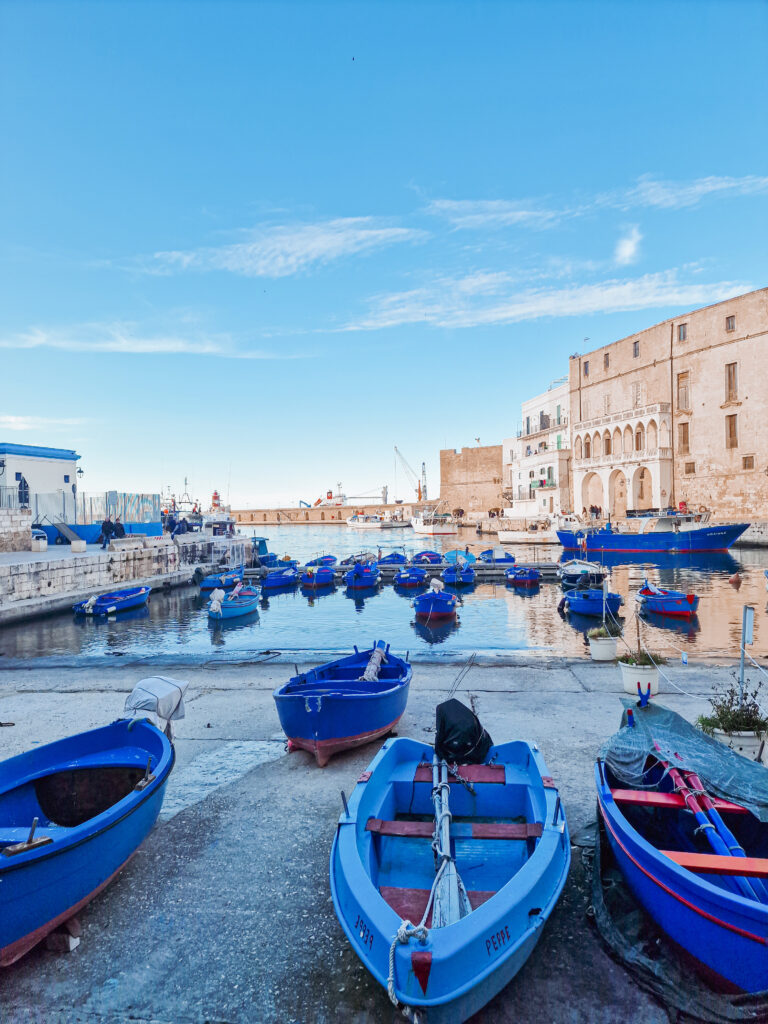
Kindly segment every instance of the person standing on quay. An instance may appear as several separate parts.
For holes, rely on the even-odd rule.
[[[102,550],[106,549],[109,542],[114,531],[114,525],[111,520],[108,513],[102,524],[101,530]]]

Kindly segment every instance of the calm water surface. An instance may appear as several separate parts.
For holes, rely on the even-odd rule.
[[[314,596],[297,591],[262,598],[258,614],[226,624],[209,625],[205,602],[193,586],[153,593],[149,608],[104,621],[75,618],[69,613],[0,629],[0,664],[10,665],[14,659],[51,658],[89,662],[94,659],[143,658],[172,662],[250,658],[266,651],[281,651],[281,660],[309,658],[331,652],[347,652],[352,644],[367,645],[382,637],[399,652],[410,651],[412,658],[458,660],[473,651],[490,660],[520,650],[536,655],[588,656],[584,634],[596,620],[562,618],[556,610],[563,593],[558,584],[548,583],[532,592],[517,592],[502,585],[483,584],[464,591],[457,622],[431,629],[416,622],[412,606],[413,593],[401,594],[388,585],[370,593],[338,587],[333,592]],[[673,656],[686,649],[692,657],[709,653],[737,656],[743,604],[753,604],[756,611],[753,656],[768,656],[768,616],[764,568],[768,567],[768,551],[735,549],[733,555],[669,557],[663,564],[622,561],[611,565],[611,589],[624,595],[623,617],[629,622],[634,609],[634,594],[646,578],[662,586],[699,593],[701,599],[698,617],[691,623],[647,617],[642,627],[647,645]],[[476,553],[491,545],[492,539],[465,529],[459,537],[417,537],[410,529],[364,532],[343,527],[287,526],[268,529],[269,549],[304,560],[322,552],[343,556],[365,549],[413,553],[428,547],[439,551],[467,545]],[[561,551],[557,547],[506,546],[520,561],[560,559]],[[744,578],[738,591],[727,580],[737,569]]]

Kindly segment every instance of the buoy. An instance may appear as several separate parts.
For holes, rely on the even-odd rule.
[[[740,574],[738,571],[729,578],[728,582],[737,589],[741,587],[742,579]]]

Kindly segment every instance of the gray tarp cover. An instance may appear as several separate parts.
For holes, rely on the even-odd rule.
[[[152,676],[139,681],[125,701],[124,713],[134,713],[138,711],[145,711],[157,714],[159,718],[169,721],[185,718],[184,695],[189,682],[162,676]]]
[[[622,698],[625,710],[620,731],[613,735],[604,746],[601,754],[615,776],[627,786],[640,788],[647,756],[660,757],[674,765],[697,773],[709,795],[739,803],[747,808],[762,821],[768,821],[768,769],[761,764],[747,759],[702,732],[675,712],[659,704],[651,704],[641,709],[632,698]],[[626,708],[633,708],[635,722],[634,728],[627,727]],[[661,755],[655,750],[654,740],[661,746]]]

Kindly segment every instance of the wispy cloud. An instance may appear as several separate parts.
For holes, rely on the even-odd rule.
[[[631,225],[627,231],[618,241],[616,245],[614,255],[615,263],[620,266],[628,265],[636,261],[639,253],[639,247],[643,236],[637,225]]]
[[[659,180],[650,175],[643,175],[638,179],[637,184],[627,189],[604,193],[596,197],[594,206],[608,206],[624,210],[641,207],[665,209],[681,209],[695,207],[708,197],[741,197],[768,193],[768,176],[749,175],[740,177],[709,176],[687,181],[669,181]]]
[[[503,199],[483,200],[461,200],[435,199],[426,204],[425,213],[445,219],[455,229],[497,228],[520,225],[535,228],[547,228],[555,225],[568,211],[543,208],[533,200],[507,200]]]
[[[371,314],[343,327],[348,331],[372,330],[417,323],[444,328],[463,328],[510,324],[549,317],[553,318],[621,312],[633,310],[704,305],[750,290],[752,285],[745,282],[724,281],[705,283],[680,280],[679,271],[675,269],[631,279],[611,279],[589,284],[516,290],[502,275],[496,275],[494,290],[487,289],[478,297],[478,292],[463,287],[464,279],[440,279],[427,286],[374,299]]]
[[[76,418],[55,418],[21,415],[0,415],[0,431],[29,433],[38,430],[53,430],[83,425],[88,420]]]
[[[35,327],[25,332],[0,337],[0,349],[31,349],[46,348],[85,353],[112,353],[134,355],[191,355],[250,360],[294,359],[303,356],[265,351],[236,345],[229,335],[218,335],[200,338],[189,338],[172,334],[150,334],[140,331],[134,323],[88,323],[65,328],[47,328]]]
[[[262,226],[239,233],[244,239],[227,245],[155,253],[151,260],[144,263],[144,268],[158,274],[189,270],[206,271],[220,270],[250,277],[279,278],[295,274],[314,265],[323,265],[342,257],[368,252],[398,243],[411,242],[425,238],[428,234],[420,229],[391,226],[374,217],[355,217],[305,224]]]

